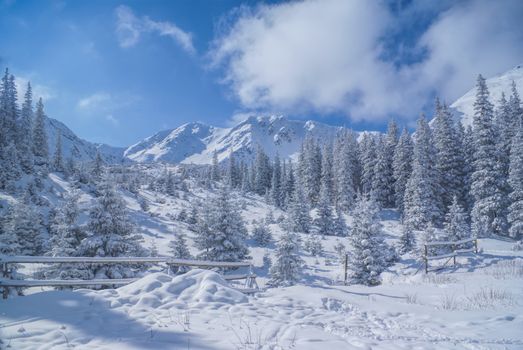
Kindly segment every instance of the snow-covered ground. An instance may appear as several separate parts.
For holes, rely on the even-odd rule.
[[[0,348],[23,349],[347,349],[523,349],[523,252],[512,251],[513,242],[495,239],[483,239],[479,241],[480,254],[457,258],[458,266],[426,274],[414,257],[407,255],[381,275],[384,281],[378,287],[342,286],[343,270],[333,248],[339,240],[347,246],[346,238],[327,237],[322,241],[325,253],[318,258],[302,253],[306,266],[301,284],[292,287],[267,289],[253,296],[246,296],[235,290],[217,274],[211,271],[195,270],[180,276],[170,276],[162,272],[151,272],[137,282],[117,289],[97,291],[90,290],[60,291],[33,289],[24,296],[0,301]],[[183,232],[188,235],[191,248],[193,235],[186,224],[174,219],[181,209],[190,210],[190,203],[198,199],[204,200],[213,192],[191,185],[191,190],[185,197],[175,198],[145,190],[141,190],[140,197],[146,198],[150,207],[149,213],[142,212],[136,194],[123,193],[131,214],[148,246],[155,242],[161,254],[168,254],[167,244],[174,232]],[[276,220],[283,214],[256,196],[237,196],[250,231],[253,221],[262,219],[272,210]],[[258,247],[250,241],[250,251],[260,287],[267,281],[267,268],[263,266],[263,254],[274,254],[274,246]],[[399,235],[400,227],[395,211],[382,211],[381,218],[387,241],[393,243]],[[68,189],[68,183],[53,174],[47,187],[54,186],[56,193]],[[81,207],[87,209],[93,198],[84,193],[81,198]],[[278,224],[271,224],[271,229],[276,239],[282,232]]]

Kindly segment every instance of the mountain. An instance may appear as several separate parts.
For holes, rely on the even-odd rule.
[[[506,72],[493,77],[486,80],[487,85],[490,93],[490,101],[497,107],[503,91],[508,99],[511,93],[511,85],[513,80],[516,84],[517,89],[520,94],[523,92],[523,63]],[[449,106],[454,110],[456,118],[460,118],[462,123],[465,127],[472,124],[474,109],[473,105],[475,100],[476,88],[474,87],[461,97]]]
[[[57,136],[57,135],[61,133],[62,149],[63,156],[65,160],[72,155],[75,160],[82,161],[87,161],[94,160],[94,159],[98,150],[106,163],[118,163],[122,161],[125,148],[115,147],[103,144],[92,143],[82,139],[76,135],[64,124],[56,119],[46,118],[45,122],[45,126],[48,137],[49,149],[51,157],[54,154]]]
[[[256,148],[260,145],[271,158],[277,154],[284,158],[293,157],[298,153],[301,143],[307,135],[323,140],[333,140],[337,132],[341,127],[332,126],[314,121],[306,121],[290,120],[283,116],[252,116],[230,128],[222,128],[209,126],[198,122],[188,123],[175,129],[162,131],[131,146],[124,153],[125,158],[138,162],[150,162],[161,161],[173,163],[196,164],[210,164],[215,150],[219,161],[226,159],[232,150],[237,159],[251,161],[254,157]]]

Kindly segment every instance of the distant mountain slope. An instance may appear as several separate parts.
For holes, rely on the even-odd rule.
[[[66,159],[72,155],[75,160],[84,161],[94,160],[97,150],[99,150],[102,157],[107,163],[117,163],[122,161],[125,148],[109,146],[109,145],[93,143],[87,141],[80,138],[76,135],[64,124],[56,119],[46,118],[45,125],[48,137],[50,157],[54,154],[57,136],[59,132],[61,135],[63,158]]]
[[[333,140],[337,132],[341,127],[331,126],[313,121],[304,121],[290,120],[282,116],[253,116],[231,128],[221,128],[209,126],[201,123],[191,123],[185,124],[176,129],[163,131],[156,134],[130,147],[125,151],[124,156],[129,159],[138,162],[149,162],[160,161],[189,164],[209,164],[212,160],[213,152],[216,150],[219,162],[226,159],[232,150],[238,159],[252,160],[259,144],[271,158],[278,153],[281,157],[286,158],[296,155],[302,142],[307,135],[324,140]]]
[[[523,92],[523,63],[504,73],[488,79],[486,81],[490,94],[490,100],[496,107],[504,91],[508,100],[511,93],[511,85],[513,80],[516,84],[520,96]],[[450,106],[455,112],[457,118],[461,118],[461,122],[465,126],[471,125],[473,120],[474,110],[473,104],[474,104],[476,92],[476,88],[474,87],[461,97],[454,102]]]

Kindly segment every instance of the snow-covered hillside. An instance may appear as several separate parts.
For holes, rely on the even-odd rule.
[[[27,296],[0,300],[0,348],[19,349],[203,349],[241,349],[250,350],[273,349],[463,349],[520,349],[523,345],[523,337],[519,331],[523,326],[523,293],[520,287],[523,275],[523,252],[512,251],[513,242],[494,239],[480,239],[481,254],[461,257],[457,260],[458,265],[425,275],[414,254],[408,253],[383,273],[383,284],[373,287],[358,285],[342,286],[343,268],[335,250],[335,245],[341,243],[347,246],[347,237],[326,236],[322,241],[324,252],[318,258],[301,250],[300,254],[306,265],[301,281],[293,287],[268,289],[253,296],[246,296],[235,290],[216,273],[197,269],[180,276],[170,276],[154,267],[140,280],[124,287],[99,291],[83,289],[72,291],[32,289]],[[186,234],[193,255],[195,234],[186,223],[176,219],[182,210],[188,210],[193,202],[216,196],[216,190],[202,187],[192,180],[186,180],[189,189],[172,196],[143,188],[137,193],[120,190],[132,219],[145,240],[144,245],[151,246],[154,241],[161,255],[168,254],[168,244],[174,232]],[[266,203],[261,197],[234,192],[232,196],[241,203],[241,213],[251,232],[254,220],[259,221],[272,212],[276,221],[284,212]],[[269,277],[264,255],[275,258],[275,243],[260,248],[253,240],[247,240],[259,284],[264,287]],[[385,237],[389,243],[397,243],[402,227],[395,210],[383,210],[380,215]],[[44,196],[60,200],[54,193],[65,193],[73,187],[59,175],[51,174],[46,180]],[[81,191],[80,207],[84,212],[92,206],[93,196],[86,192],[87,187]],[[278,223],[269,225],[276,241],[284,232]],[[152,166],[146,170],[147,176],[156,176],[163,171]],[[146,213],[140,209],[139,200],[145,200],[149,208]],[[300,238],[305,241],[308,235],[299,233]],[[33,266],[24,272],[34,272]]]
[[[497,106],[503,92],[504,92],[507,97],[510,96],[512,83],[514,81],[519,92],[523,91],[523,64],[521,64],[506,72],[490,78],[486,80],[490,95],[490,101],[496,106]],[[461,97],[449,106],[454,109],[457,118],[461,118],[461,122],[465,127],[472,124],[474,112],[474,104],[476,93],[476,88],[474,87]]]
[[[177,129],[162,131],[128,148],[125,152],[125,158],[139,162],[165,161],[174,163],[195,164],[210,164],[215,150],[219,161],[226,159],[232,150],[237,158],[247,160],[252,160],[258,145],[262,147],[269,157],[273,158],[276,153],[285,158],[292,157],[297,153],[302,142],[307,135],[323,140],[332,140],[340,127],[331,126],[314,121],[306,121],[290,120],[283,116],[252,116],[230,128],[221,128],[209,126],[201,123],[189,123],[181,126]]]
[[[124,148],[110,146],[105,144],[92,143],[88,141],[81,139],[64,124],[56,119],[46,118],[45,121],[45,126],[48,138],[48,142],[51,153],[53,153],[58,133],[61,135],[63,157],[67,159],[72,155],[75,160],[86,161],[94,160],[97,150],[98,150],[106,163],[118,163],[122,161]]]

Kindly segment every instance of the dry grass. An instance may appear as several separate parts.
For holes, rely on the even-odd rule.
[[[512,260],[503,260],[485,269],[485,274],[493,277],[497,279],[502,279],[523,278],[523,259],[514,259]]]

